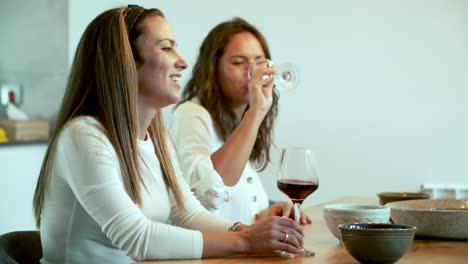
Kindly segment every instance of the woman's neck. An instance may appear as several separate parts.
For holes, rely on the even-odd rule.
[[[140,103],[138,108],[138,130],[137,135],[138,139],[143,140],[147,139],[146,138],[147,132],[151,123],[155,116],[157,112],[157,110],[153,108],[147,107]]]
[[[244,113],[248,105],[246,103],[245,105],[241,105],[236,107],[233,107],[232,109],[236,117],[236,120],[240,122],[240,120],[241,120]]]

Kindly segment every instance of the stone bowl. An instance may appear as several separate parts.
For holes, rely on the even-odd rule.
[[[415,236],[416,227],[408,225],[386,224],[372,224],[361,223],[357,224],[343,224],[339,225],[339,228],[343,244],[348,253],[361,263],[381,263],[388,264],[397,262],[409,249]]]
[[[431,196],[428,194],[421,192],[382,192],[377,194],[378,197],[381,205],[384,205],[391,202],[407,200],[424,199],[429,199]]]
[[[385,206],[373,205],[347,204],[333,204],[329,205],[325,205],[323,208],[323,214],[326,221],[327,226],[330,231],[337,239],[341,241],[338,225],[342,224],[363,223],[389,223],[390,219],[390,208]]]
[[[417,227],[416,236],[421,237],[458,240],[468,240],[468,200],[441,199],[439,200],[427,199],[429,200],[417,200],[393,202],[386,205],[391,209],[391,218],[395,224],[400,224],[413,225]]]

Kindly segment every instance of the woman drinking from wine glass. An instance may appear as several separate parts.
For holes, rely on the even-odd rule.
[[[56,126],[41,169],[34,197],[34,208],[37,224],[40,229],[43,254],[42,263],[128,263],[134,260],[218,257],[239,254],[266,253],[281,249],[295,254],[303,243],[302,229],[293,220],[280,217],[271,217],[259,223],[249,226],[226,220],[206,210],[193,195],[181,175],[174,146],[167,137],[160,109],[178,101],[181,88],[178,81],[187,66],[185,60],[177,53],[174,34],[160,10],[130,6],[105,11],[94,19],[86,29],[77,48]]]
[[[293,216],[291,204],[286,202],[276,203],[269,207],[268,198],[257,172],[264,170],[270,161],[270,149],[273,139],[272,133],[278,110],[278,97],[273,81],[274,69],[265,66],[265,61],[271,58],[269,49],[264,37],[258,29],[241,18],[236,18],[219,24],[210,31],[200,47],[200,52],[189,81],[183,93],[183,100],[175,108],[172,132],[181,155],[181,163],[186,173],[185,177],[191,189],[206,208],[232,220],[250,223],[267,215]],[[302,224],[312,223],[304,213],[301,219]]]

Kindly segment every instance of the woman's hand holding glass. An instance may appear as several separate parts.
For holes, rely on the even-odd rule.
[[[265,63],[256,63],[248,69],[247,75],[249,95],[249,108],[261,112],[264,117],[271,107],[273,102],[273,92],[274,80],[273,82],[274,68],[265,67]]]
[[[284,92],[288,92],[294,90],[298,86],[299,82],[299,72],[297,68],[293,64],[289,63],[279,64],[281,65],[276,65],[270,60],[265,58],[256,62],[254,66],[259,67],[274,69],[274,74],[270,75],[264,75],[262,79],[273,79],[273,82],[276,87],[277,91],[281,93]]]
[[[261,220],[250,226],[243,226],[238,230],[238,234],[240,235],[245,246],[245,252],[249,252],[251,254],[272,253],[275,251],[285,251],[296,255],[303,246],[303,230],[294,220],[284,217],[272,216],[274,217],[268,217]]]
[[[256,215],[255,221],[259,221],[268,217],[275,216],[281,216],[290,218],[294,220],[295,218],[295,213],[294,208],[292,204],[287,202],[277,202],[273,204],[268,208],[260,212]],[[299,224],[305,225],[307,224],[311,224],[312,222],[309,216],[307,215],[302,211],[301,212],[300,217]]]

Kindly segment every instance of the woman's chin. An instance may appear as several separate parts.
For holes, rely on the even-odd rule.
[[[162,109],[175,104],[179,102],[180,97],[178,96],[176,97],[167,97],[163,100],[158,100],[154,101],[153,107],[156,109]]]
[[[162,108],[170,106],[178,103],[179,102],[181,97],[179,96],[181,95],[176,95],[178,96],[174,96],[168,99],[165,106],[162,107]]]

